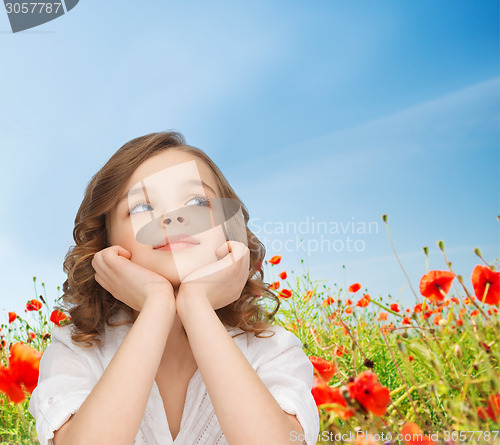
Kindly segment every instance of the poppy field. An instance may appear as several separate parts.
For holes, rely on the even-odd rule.
[[[454,271],[446,255],[444,243],[439,240],[438,245],[447,268],[422,271],[420,282],[415,286],[409,283],[415,298],[414,304],[405,306],[390,296],[374,298],[361,283],[350,283],[345,289],[336,285],[331,288],[310,277],[309,272],[298,276],[281,268],[281,255],[275,255],[265,262],[265,277],[282,303],[274,320],[302,340],[304,350],[314,367],[313,396],[319,411],[321,426],[318,444],[386,445],[391,444],[500,444],[500,347],[500,277],[498,258],[493,265],[484,260],[479,248],[470,254],[477,256],[478,264],[470,271]],[[28,411],[29,397],[37,383],[40,357],[50,342],[51,330],[70,321],[59,308],[59,296],[49,305],[43,282],[43,296],[39,295],[34,277],[35,298],[27,302],[24,316],[10,311],[7,320],[1,320],[0,343],[0,442],[12,444],[38,444],[34,420]],[[428,262],[428,249],[424,247],[423,252]]]

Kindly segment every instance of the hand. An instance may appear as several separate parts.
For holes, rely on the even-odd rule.
[[[250,252],[247,246],[240,242],[234,241],[226,241],[214,252],[220,259],[215,262],[196,270],[184,278],[180,285],[176,300],[177,307],[183,303],[184,299],[190,299],[199,295],[204,295],[210,302],[214,310],[227,306],[238,299],[248,279],[249,274]]]
[[[104,249],[96,253],[91,263],[96,272],[95,279],[101,286],[112,294],[114,298],[125,303],[128,306],[137,311],[141,311],[146,300],[149,296],[158,295],[164,295],[174,301],[174,292],[171,283],[165,278],[152,271],[130,261],[131,253],[119,245],[115,245]]]

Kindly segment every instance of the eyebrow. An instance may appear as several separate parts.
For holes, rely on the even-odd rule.
[[[141,188],[137,188],[124,193],[124,194],[119,200],[117,204],[118,205],[119,203],[130,195],[144,194],[145,190],[142,186]],[[200,181],[196,179],[191,179],[193,180],[185,181],[184,184],[189,185],[197,185],[201,182]],[[202,185],[209,189],[213,194],[217,196],[217,195],[213,188],[205,182],[201,181]]]

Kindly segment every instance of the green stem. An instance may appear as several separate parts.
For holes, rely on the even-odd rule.
[[[393,314],[402,318],[404,318],[404,315],[402,315],[390,309],[374,300],[371,300],[370,302]]]

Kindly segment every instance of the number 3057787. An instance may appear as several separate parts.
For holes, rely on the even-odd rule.
[[[61,2],[25,2],[21,3],[4,3],[8,14],[37,14],[35,13],[57,14],[62,6]]]

